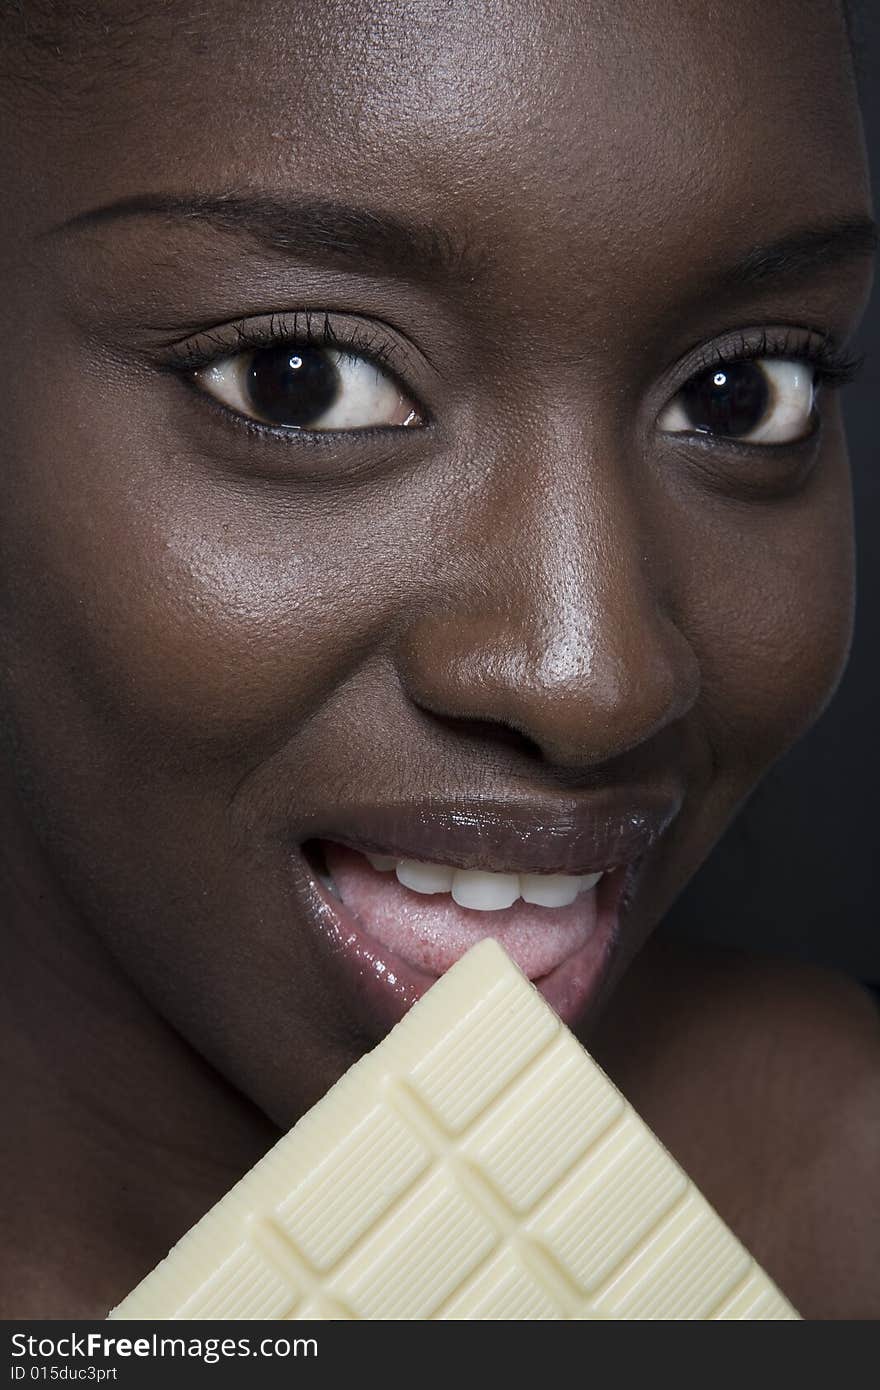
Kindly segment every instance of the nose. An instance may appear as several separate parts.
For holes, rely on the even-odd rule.
[[[699,669],[694,651],[663,606],[651,575],[659,568],[649,546],[653,528],[622,477],[608,467],[596,470],[566,467],[570,460],[549,461],[539,475],[502,469],[462,506],[445,511],[431,550],[431,597],[401,636],[397,666],[406,691],[417,706],[446,721],[488,724],[509,742],[511,729],[538,749],[543,759],[563,769],[586,769],[632,750],[687,713],[698,696]]]

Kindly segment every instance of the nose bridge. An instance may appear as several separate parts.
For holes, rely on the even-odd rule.
[[[651,579],[651,557],[645,550],[641,520],[621,471],[580,458],[574,462],[569,451],[545,450],[527,468],[491,469],[443,539],[445,563],[434,568],[431,599],[407,630],[400,652],[404,684],[417,704],[442,716],[492,721],[514,728],[537,744],[547,760],[563,766],[591,765],[626,752],[684,713],[696,696],[697,674],[693,651],[663,609]]]

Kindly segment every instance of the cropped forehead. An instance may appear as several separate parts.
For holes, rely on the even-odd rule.
[[[6,0],[6,61],[20,77],[18,97],[39,102],[41,78],[46,107],[58,106],[71,129],[78,115],[98,134],[109,129],[133,150],[140,135],[144,174],[153,165],[167,177],[173,145],[215,182],[219,165],[248,163],[255,176],[297,171],[327,180],[409,182],[416,173],[447,176],[465,194],[469,182],[491,187],[494,170],[515,163],[525,179],[617,174],[603,186],[694,173],[680,162],[689,149],[713,147],[717,172],[736,155],[777,149],[783,175],[785,150],[798,142],[813,149],[848,133],[846,108],[852,92],[845,26],[838,0],[737,0],[735,24],[728,8],[693,0],[478,0],[450,4],[432,0],[256,0],[244,8],[232,0],[205,5],[164,1],[60,4],[31,0]]]
[[[0,159],[7,186],[34,159],[53,162],[52,182],[29,180],[22,199],[34,199],[33,228],[65,220],[88,208],[154,191],[218,195],[232,190],[328,197],[450,228],[477,247],[505,246],[516,255],[586,259],[609,249],[621,263],[649,237],[659,246],[686,222],[696,234],[755,226],[782,231],[794,221],[847,214],[868,200],[845,24],[838,0],[737,0],[735,24],[729,7],[692,0],[465,0],[321,0],[190,3],[32,4],[22,0],[14,29],[30,36],[5,54],[18,76],[5,97],[18,103],[34,149],[21,161],[18,141]]]

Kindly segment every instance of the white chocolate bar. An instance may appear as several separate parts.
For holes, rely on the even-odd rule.
[[[109,1316],[118,1319],[795,1319],[799,1316],[617,1090],[497,943],[488,939],[475,946],[438,981],[379,1045],[354,1065],[313,1109],[183,1237],[164,1259]]]

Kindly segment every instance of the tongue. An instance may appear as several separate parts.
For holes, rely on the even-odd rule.
[[[460,907],[448,893],[419,894],[401,885],[393,872],[377,872],[362,854],[330,841],[321,841],[326,863],[342,902],[353,912],[366,932],[411,965],[433,974],[442,974],[475,943],[489,936],[497,938],[526,975],[535,980],[546,974],[584,945],[595,929],[597,919],[596,890],[580,893],[574,902],[564,907],[548,908],[527,904],[521,899],[505,910],[479,911]]]

